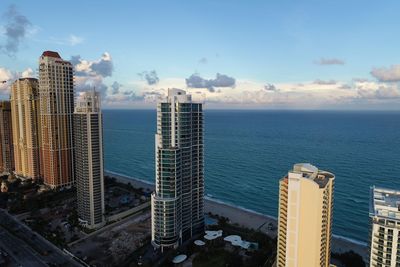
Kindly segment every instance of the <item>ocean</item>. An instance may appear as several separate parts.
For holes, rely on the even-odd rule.
[[[332,172],[336,175],[334,199],[334,219],[333,234],[363,242],[368,242],[369,221],[369,193],[371,185],[400,189],[400,112],[334,111],[254,111],[232,110],[206,110],[204,115],[205,129],[205,177],[206,195],[210,198],[260,213],[277,217],[278,197],[278,182],[292,167],[294,163],[309,162],[324,170]],[[156,129],[156,110],[104,110],[104,135],[105,169],[154,183],[154,136]]]

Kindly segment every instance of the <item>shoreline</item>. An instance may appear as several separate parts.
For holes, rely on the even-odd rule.
[[[224,202],[220,200],[205,196],[205,204],[204,208],[206,213],[212,212],[211,213],[220,215],[228,218],[231,223],[235,223],[244,227],[250,228],[264,232],[272,237],[276,237],[276,232],[277,218],[244,208],[245,207],[239,207],[229,203]],[[352,250],[362,256],[365,262],[368,257],[368,245],[361,241],[333,234],[332,237],[332,247],[331,251],[335,253],[343,253]],[[104,175],[116,178],[120,183],[129,183],[138,188],[142,188],[148,191],[154,191],[154,183],[126,175],[111,171],[105,170]],[[271,231],[267,225],[272,224],[274,229]],[[246,217],[246,221],[242,219]]]
[[[127,184],[128,183],[133,184],[131,185],[138,188],[142,188],[146,190],[154,190],[154,183],[137,178],[126,175],[111,171],[107,170],[104,170],[104,176],[108,176],[111,177],[116,178],[117,181]]]

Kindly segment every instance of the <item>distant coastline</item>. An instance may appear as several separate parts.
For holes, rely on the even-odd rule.
[[[263,221],[276,223],[277,219],[276,217],[260,213],[246,208],[221,201],[210,196],[205,196],[205,210],[219,215],[227,217],[234,223],[238,223],[250,228],[254,228],[254,226]],[[334,234],[332,242],[332,251],[341,253],[352,250],[362,256],[366,261],[367,257],[367,243],[350,238]],[[120,183],[131,183],[134,187],[142,188],[148,191],[154,190],[154,183],[144,180],[119,173],[113,171],[105,170],[104,175],[116,178]],[[247,223],[243,222],[242,218],[249,218],[249,215],[252,219]]]

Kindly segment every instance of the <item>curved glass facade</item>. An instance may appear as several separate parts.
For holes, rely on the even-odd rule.
[[[203,115],[201,103],[192,103],[190,95],[186,95],[185,90],[171,89],[166,99],[158,104],[157,113],[156,156],[156,190],[152,196],[152,242],[155,247],[176,247],[181,243],[204,231],[204,177],[203,154]]]

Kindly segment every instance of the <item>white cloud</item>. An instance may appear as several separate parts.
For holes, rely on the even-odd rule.
[[[76,36],[76,35],[71,34],[68,38],[68,41],[71,46],[76,46],[74,45],[80,44],[84,42],[84,38]]]
[[[12,79],[13,77],[13,75],[11,71],[7,69],[3,68],[0,68],[0,81],[8,81]]]
[[[397,84],[393,84],[377,83],[370,82],[368,83],[357,84],[357,90],[359,97],[359,98],[373,100],[377,100],[381,101],[388,100],[392,100],[399,99],[400,97],[400,90]]]
[[[336,58],[321,58],[321,59],[314,61],[314,64],[325,66],[323,65],[343,65],[345,64],[344,60]]]
[[[400,96],[400,91],[397,85],[391,85],[393,86],[385,87],[380,87],[376,92],[376,98],[383,99],[390,99],[399,98]]]
[[[35,76],[34,75],[34,71],[30,68],[28,68],[22,72],[21,75],[22,78],[27,78]]]
[[[338,82],[334,80],[324,80],[318,79],[313,82],[314,84],[323,85],[334,85]]]
[[[76,90],[78,92],[85,89],[95,87],[102,93],[104,106],[118,108],[146,107],[153,108],[158,100],[167,94],[167,88],[181,88],[187,90],[195,100],[204,101],[207,107],[214,108],[251,108],[314,109],[334,108],[346,105],[350,107],[357,107],[360,103],[366,106],[373,104],[385,107],[385,103],[400,103],[400,89],[396,83],[388,83],[356,79],[344,82],[338,81],[325,81],[320,80],[283,83],[275,83],[263,82],[241,79],[236,79],[235,88],[225,87],[216,87],[212,92],[206,88],[189,88],[184,78],[168,78],[162,79],[156,84],[150,84],[144,80],[136,80],[123,84],[118,83],[118,90],[115,89],[116,82],[108,84],[106,77],[112,76],[113,68],[112,56],[108,53],[104,53],[98,60],[84,60],[78,56],[71,59],[75,66],[76,74],[75,78]],[[21,72],[14,72],[4,68],[0,68],[0,81],[5,80],[9,82],[5,84],[0,84],[0,95],[8,93],[10,83],[19,77],[30,77],[35,74],[31,67]]]
[[[73,56],[70,61],[74,65],[75,71],[75,78],[76,90],[79,91],[86,90],[94,87],[101,93],[103,98],[107,96],[108,86],[104,82],[105,77],[111,77],[113,73],[113,63],[111,55],[107,52],[104,52],[100,59],[94,60],[87,60],[83,59],[79,56]]]
[[[400,65],[393,65],[388,68],[375,68],[371,71],[371,75],[378,79],[379,81],[384,82],[399,82],[400,80]]]
[[[63,38],[57,37],[51,37],[47,40],[37,40],[35,41],[40,41],[48,43],[51,43],[59,45],[71,46],[75,46],[84,42],[85,40],[84,38],[73,34],[71,34],[66,37],[61,37]]]
[[[74,66],[78,76],[96,76],[98,75],[103,77],[112,76],[113,68],[113,64],[111,55],[107,52],[104,52],[101,57],[102,58],[95,60],[91,60],[93,61],[83,59],[78,55],[79,56],[74,56],[71,58],[71,62]]]
[[[275,90],[266,90],[265,85],[270,83],[237,79],[235,88],[216,88],[211,92],[205,88],[188,88],[184,79],[178,78],[168,78],[162,79],[157,84],[149,86],[145,81],[135,81],[123,86],[119,95],[113,98],[113,105],[118,107],[118,101],[126,107],[136,107],[139,103],[148,107],[154,107],[155,103],[161,96],[165,96],[168,88],[181,88],[187,90],[196,100],[204,100],[207,106],[213,108],[257,108],[324,109],[339,108],[343,106],[350,108],[356,108],[361,103],[365,107],[368,103],[382,105],[379,107],[385,107],[385,103],[396,101],[400,103],[400,92],[397,86],[389,84],[365,80],[341,81],[330,81],[325,82],[305,81],[289,83],[274,83]],[[123,92],[129,88],[135,88],[135,98],[127,97]]]
[[[17,79],[21,77],[32,77],[34,73],[32,69],[28,68],[21,72],[17,72],[9,70],[5,68],[0,67],[0,95],[9,94],[9,90],[12,83]]]
[[[204,101],[209,108],[259,108],[306,109],[322,109],[339,108],[344,106],[354,108],[358,106],[367,107],[374,105],[385,108],[388,102],[393,107],[400,106],[400,90],[397,83],[363,79],[353,79],[349,81],[315,79],[310,81],[301,81],[286,83],[279,83],[268,81],[257,81],[242,79],[235,79],[235,87],[221,87],[215,86],[212,91],[207,88],[194,88],[189,86],[185,78],[164,78],[155,83],[149,83],[145,80],[136,80],[122,84],[114,80],[108,80],[107,77],[112,77],[114,66],[110,53],[106,52],[94,60],[83,59],[79,56],[72,57],[71,61],[75,67],[75,77],[76,91],[96,87],[102,94],[103,103],[105,107],[125,108],[140,107],[154,108],[157,101],[166,94],[168,88],[179,88],[187,90],[195,100]],[[29,68],[21,72],[14,72],[4,68],[0,68],[0,80],[6,80],[11,82],[18,77],[28,77],[34,75],[34,71]],[[9,83],[0,85],[0,94],[8,93]]]
[[[38,33],[42,31],[42,28],[36,25],[33,25],[27,29],[27,37],[31,38],[35,37]]]

